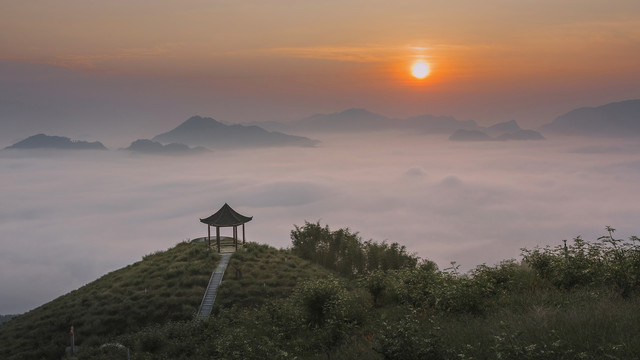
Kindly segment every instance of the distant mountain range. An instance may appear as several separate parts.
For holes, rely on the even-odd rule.
[[[459,129],[477,130],[481,128],[473,120],[461,121],[449,116],[422,115],[405,119],[394,119],[362,109],[353,108],[338,113],[324,114],[317,114],[292,122],[278,122],[252,123],[250,124],[261,126],[269,130],[308,134],[319,133],[343,133],[368,132],[394,130],[416,131],[433,134],[450,134]]]
[[[193,116],[172,130],[168,132],[155,136],[152,140],[163,144],[178,143],[194,146],[204,146],[210,148],[235,148],[258,147],[295,146],[299,146],[308,147],[316,145],[317,141],[305,137],[289,135],[275,131],[269,131],[257,126],[235,125],[227,125],[208,117]]]
[[[448,139],[452,141],[504,141],[543,140],[545,139],[538,131],[521,129],[517,122],[513,120],[510,121],[493,125],[483,130],[470,130],[460,129],[454,132]]]
[[[338,113],[326,114],[317,114],[294,122],[286,123],[271,122],[262,124],[267,128],[276,129],[283,131],[301,133],[347,133],[395,130],[408,131],[426,134],[433,134],[452,135],[451,140],[458,141],[518,140],[534,140],[545,139],[541,134],[533,130],[523,130],[514,120],[485,127],[480,126],[473,120],[461,121],[449,116],[424,115],[402,119],[394,119],[362,109],[353,108]]]
[[[143,153],[168,154],[185,154],[205,151],[201,147],[214,149],[274,147],[279,146],[297,146],[308,147],[315,146],[318,142],[307,137],[286,134],[347,133],[386,131],[405,131],[415,133],[450,135],[451,141],[526,140],[539,140],[544,138],[538,131],[522,129],[514,120],[485,127],[480,126],[473,120],[460,121],[450,116],[424,115],[402,119],[394,119],[362,109],[353,108],[338,113],[313,115],[293,122],[256,122],[244,125],[228,125],[209,117],[193,116],[172,130],[156,136],[151,140],[142,139],[134,141],[126,150]],[[571,135],[601,137],[640,137],[640,100],[628,100],[595,107],[586,107],[573,110],[560,116],[550,123],[543,125],[539,130],[546,134]],[[108,150],[101,142],[74,141],[66,137],[39,134],[27,138],[8,147],[5,149],[78,149]]]
[[[550,123],[544,125],[539,129],[545,133],[550,133],[562,135],[574,135],[608,137],[631,137],[640,136],[640,100],[628,100],[626,101],[616,102],[596,107],[584,107],[570,111],[560,116]]]
[[[4,149],[53,149],[76,150],[108,150],[101,142],[72,141],[70,138],[58,136],[50,136],[43,134],[38,134],[29,137],[10,146]]]
[[[146,139],[139,139],[133,142],[132,142],[130,146],[120,150],[126,150],[131,152],[148,154],[167,155],[185,155],[211,151],[204,147],[196,147],[192,148],[186,145],[177,143],[172,143],[165,145],[158,142]]]

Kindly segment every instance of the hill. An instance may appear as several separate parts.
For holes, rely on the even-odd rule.
[[[538,140],[542,140],[546,139],[538,132],[533,130],[527,130],[518,128],[517,130],[507,127],[502,127],[503,124],[509,124],[507,123],[503,123],[488,128],[483,131],[479,130],[470,130],[460,129],[454,132],[448,139],[452,141],[475,142],[492,141],[515,141]],[[500,134],[497,136],[493,137],[484,132],[486,131],[495,134]],[[513,124],[518,125],[514,122],[510,122]]]
[[[152,140],[163,144],[176,143],[185,144],[191,146],[203,146],[216,149],[225,148],[249,148],[264,147],[287,146],[300,146],[307,147],[316,145],[318,142],[305,137],[289,135],[279,132],[271,132],[257,126],[233,125],[227,125],[208,117],[193,116],[175,128],[165,133],[155,136]]]
[[[88,334],[87,325],[95,332],[109,324],[111,333],[82,340],[80,358],[101,360],[125,358],[123,350],[130,350],[132,359],[319,359],[323,358],[410,359],[637,359],[640,349],[640,246],[635,236],[627,242],[613,237],[614,229],[607,227],[608,234],[591,243],[578,237],[565,245],[522,250],[522,261],[506,260],[494,266],[480,265],[466,274],[459,273],[456,265],[440,271],[431,261],[418,259],[399,244],[364,240],[348,229],[331,230],[317,223],[307,223],[291,231],[292,248],[278,250],[268,246],[250,243],[233,255],[219,291],[214,312],[209,319],[195,321],[178,306],[169,307],[177,289],[197,287],[177,285],[188,280],[187,272],[197,274],[194,258],[202,258],[209,272],[215,261],[202,243],[183,243],[170,250],[146,256],[143,261],[109,274],[86,287],[105,279],[98,288],[103,292],[122,294],[108,302],[66,309],[88,298],[84,287],[62,297],[66,300],[45,312],[40,308],[0,325],[0,357],[12,359],[60,359],[58,346],[64,346],[69,324],[76,311],[93,313],[89,321],[75,322],[78,339]],[[134,288],[122,286],[126,281],[148,281],[146,277],[154,278],[153,284],[175,283],[152,297],[148,309],[132,307],[128,297],[137,295]],[[193,302],[199,302],[205,287],[198,285],[199,295]],[[147,271],[128,272],[144,265]],[[128,316],[139,316],[129,323]],[[60,340],[52,345],[52,337]]]
[[[352,108],[341,112],[326,114],[316,114],[293,122],[283,123],[272,122],[263,124],[272,129],[303,133],[343,133],[370,132],[390,130],[410,131],[431,134],[439,134],[450,133],[458,129],[479,129],[478,125],[473,120],[461,121],[449,116],[422,115],[405,119],[393,119],[364,109]]]
[[[132,142],[130,146],[120,150],[124,150],[136,153],[163,155],[181,155],[196,154],[210,151],[203,147],[196,147],[192,148],[184,144],[172,143],[165,145],[158,142],[146,139],[139,139],[133,142]]]
[[[69,137],[54,136],[50,136],[43,134],[36,134],[5,148],[8,149],[53,149],[76,150],[108,150],[101,142],[72,141]]]
[[[640,136],[640,100],[628,100],[624,101],[611,103],[596,107],[584,107],[570,111],[556,118],[553,122],[544,125],[539,129],[546,133],[551,133],[563,135],[573,135],[603,137],[631,137]]]
[[[0,315],[0,324],[1,324],[10,320],[18,315],[11,314],[9,315]]]
[[[202,243],[181,243],[166,251],[159,251],[144,257],[141,261],[110,273],[82,287],[0,325],[0,359],[60,359],[64,354],[65,347],[69,345],[69,329],[73,324],[76,335],[76,343],[81,349],[95,347],[114,337],[141,329],[152,324],[162,324],[168,321],[191,320],[197,311],[218,256]]]
[[[522,130],[515,120],[510,121],[496,124],[490,126],[486,128],[484,132],[488,135],[492,137],[498,137],[504,134],[513,133]]]
[[[640,269],[637,259],[640,247],[609,236],[592,243],[577,237],[570,245],[523,250],[523,262],[508,260],[494,266],[481,265],[467,274],[459,273],[455,264],[442,271],[429,261],[416,262],[400,245],[364,241],[348,229],[330,230],[317,224],[307,224],[292,231],[292,247],[288,250],[276,250],[264,245],[250,244],[246,250],[235,254],[241,266],[252,264],[254,276],[236,275],[228,267],[222,287],[247,279],[223,296],[233,298],[227,305],[221,306],[208,321],[173,322],[147,328],[118,338],[118,342],[131,349],[134,359],[267,359],[438,359],[600,359],[604,358],[637,359],[640,343],[636,335],[640,329],[640,283],[637,279]],[[314,277],[300,276],[291,286],[270,294],[271,288],[280,288],[274,282],[286,283],[291,275],[305,272]],[[317,272],[301,261],[297,255],[326,268]],[[94,351],[89,358],[110,359],[105,352]],[[259,301],[241,304],[253,295]],[[295,268],[288,264],[301,264]]]

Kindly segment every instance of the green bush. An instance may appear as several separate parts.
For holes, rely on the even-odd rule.
[[[578,287],[608,287],[613,285],[623,296],[627,297],[640,288],[640,242],[636,236],[632,236],[629,243],[613,237],[614,229],[607,226],[608,235],[600,237],[597,242],[589,242],[584,240],[579,236],[573,239],[573,243],[567,246],[566,240],[564,246],[546,247],[542,249],[537,247],[532,250],[522,249],[524,261],[536,271],[538,275],[560,288],[571,289]]]

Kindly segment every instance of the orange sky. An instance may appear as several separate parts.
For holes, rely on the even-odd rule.
[[[390,116],[406,116],[430,113],[492,123],[513,118],[539,125],[572,108],[640,97],[640,10],[640,2],[633,0],[595,1],[591,0],[387,1],[298,1],[288,0],[222,1],[189,0],[183,1],[105,1],[63,0],[53,1],[4,1],[0,7],[0,60],[52,65],[92,76],[136,78],[142,85],[149,79],[162,79],[188,97],[225,97],[226,108],[202,105],[197,108],[234,121],[251,121],[247,107],[268,103],[275,117],[339,111],[349,107],[363,107]],[[421,81],[410,78],[409,65],[419,57],[431,63],[432,75]]]

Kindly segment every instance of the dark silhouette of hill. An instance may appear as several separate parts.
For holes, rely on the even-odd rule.
[[[596,107],[584,107],[570,111],[560,116],[550,123],[544,125],[539,129],[545,133],[550,133],[566,135],[621,137],[640,136],[640,100],[628,100],[626,101],[616,102]]]
[[[496,124],[488,127],[484,130],[487,135],[494,137],[498,137],[505,134],[512,133],[522,130],[515,120],[505,122]]]
[[[316,145],[318,142],[305,137],[289,135],[279,132],[271,132],[257,126],[233,125],[227,125],[208,117],[193,116],[172,130],[168,132],[155,136],[152,140],[165,144],[176,143],[185,144],[191,146],[205,146],[211,148],[240,148],[263,147],[292,146],[299,146],[308,147]]]
[[[494,137],[489,135],[483,131],[479,130],[471,130],[459,129],[452,134],[448,139],[452,141],[514,141],[537,140],[542,140],[546,139],[537,131],[520,129],[515,131],[502,133],[498,136]]]
[[[177,143],[172,143],[165,145],[158,142],[146,139],[139,139],[133,142],[132,142],[130,146],[120,150],[125,150],[138,153],[166,155],[183,155],[200,153],[210,151],[203,147],[196,147],[192,148],[186,145]]]
[[[55,136],[50,136],[43,134],[38,134],[27,138],[8,147],[5,149],[52,149],[95,150],[107,150],[107,148],[100,142],[73,141],[67,137]]]

